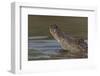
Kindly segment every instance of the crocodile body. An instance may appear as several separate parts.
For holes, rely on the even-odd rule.
[[[57,41],[61,46],[61,47],[64,51],[68,51],[68,53],[69,53],[76,56],[77,57],[87,57],[87,43],[83,41],[85,40],[80,39],[77,39],[72,36],[61,31],[59,27],[55,24],[54,25],[50,25],[49,28],[51,34],[54,38],[56,41],[57,39]]]

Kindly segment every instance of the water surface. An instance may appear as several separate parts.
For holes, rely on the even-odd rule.
[[[56,40],[48,40],[44,39],[46,40],[42,39],[36,40],[37,39],[33,40],[35,39],[29,39],[28,42],[28,60],[42,60],[57,59],[64,59],[77,58],[77,57],[70,53],[69,54],[67,50],[63,50],[60,45]]]
[[[38,59],[36,60],[41,59],[49,59],[53,57],[51,56],[55,56],[60,54],[61,47],[60,46],[56,40],[32,40],[30,39],[28,43],[28,53],[29,57],[28,55],[29,58],[27,59],[31,60],[35,60]]]

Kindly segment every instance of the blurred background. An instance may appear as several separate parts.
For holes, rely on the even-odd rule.
[[[71,34],[73,36],[74,36],[87,39],[88,29],[87,31],[88,27],[88,18],[86,17],[78,17],[64,16],[50,16],[36,15],[28,15],[28,35],[29,37],[34,36],[49,36],[47,37],[52,38],[51,34],[50,36],[49,27],[48,29],[49,25],[53,24],[57,24],[59,27],[63,32]]]

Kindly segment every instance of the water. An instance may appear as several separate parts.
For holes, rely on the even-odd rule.
[[[60,54],[61,48],[59,44],[56,40],[35,40],[29,39],[28,44],[28,53],[29,57],[28,55],[29,59],[30,60],[43,59],[52,58],[52,56],[55,56]]]
[[[29,39],[28,42],[28,60],[41,60],[56,59],[66,59],[75,58],[87,58],[86,54],[88,53],[85,54],[84,52],[84,55],[83,55],[80,57],[80,55],[78,56],[73,54],[69,52],[67,51],[69,50],[63,50],[60,45],[56,40],[48,40],[40,39],[42,40],[38,39],[40,40],[33,39]]]

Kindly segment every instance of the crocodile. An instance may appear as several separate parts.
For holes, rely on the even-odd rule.
[[[62,31],[58,26],[59,25],[55,24],[49,26],[49,30],[51,34],[54,38],[56,40],[58,40],[56,41],[60,44],[61,48],[65,51],[69,51],[67,52],[76,57],[87,57],[88,51],[87,52],[88,47],[86,41],[85,43],[84,39],[82,39],[76,38],[71,35],[68,33],[62,32]]]

